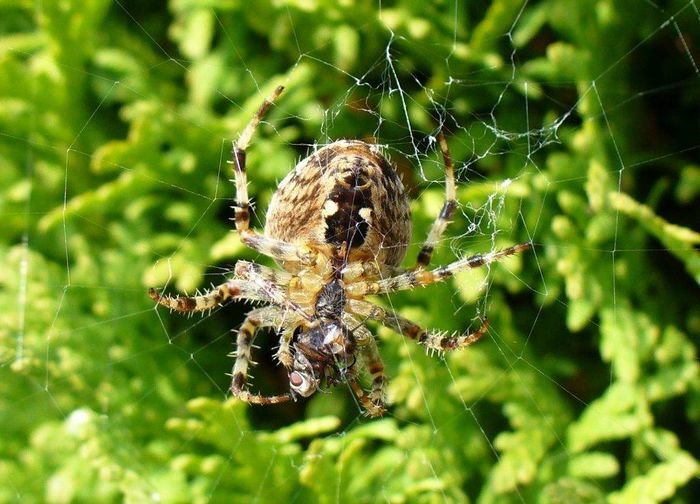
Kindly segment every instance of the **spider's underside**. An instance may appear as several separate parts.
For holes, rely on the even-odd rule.
[[[416,324],[365,299],[369,295],[395,292],[441,281],[464,269],[482,266],[529,248],[528,242],[498,251],[466,258],[432,270],[427,270],[432,254],[456,206],[454,170],[445,139],[441,134],[438,138],[445,162],[446,178],[446,202],[432,226],[412,270],[399,268],[411,236],[411,215],[403,186],[393,168],[376,146],[359,141],[338,141],[318,150],[299,163],[280,184],[268,208],[264,235],[250,229],[245,155],[255,128],[283,88],[279,86],[263,104],[242,133],[233,150],[236,191],[235,224],[243,244],[276,260],[282,271],[245,261],[237,262],[232,279],[199,296],[164,296],[151,289],[149,295],[161,305],[182,312],[206,311],[232,299],[246,299],[267,302],[268,306],[250,310],[238,333],[231,388],[234,395],[249,403],[272,404],[312,395],[322,385],[349,383],[369,417],[381,416],[385,410],[386,380],[382,361],[374,337],[364,325],[366,320],[374,320],[431,349],[445,351],[461,348],[478,340],[489,329],[486,319],[476,332],[456,336],[426,331]],[[256,331],[263,327],[272,327],[280,333],[280,344],[275,356],[287,370],[291,391],[281,395],[265,396],[250,393],[246,386],[252,346]],[[358,383],[358,368],[363,366],[372,377],[371,391],[367,394]]]

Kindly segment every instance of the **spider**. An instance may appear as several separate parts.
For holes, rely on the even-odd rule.
[[[300,162],[282,181],[274,194],[267,212],[264,235],[250,228],[250,203],[247,189],[246,154],[254,132],[268,110],[284,89],[280,85],[263,103],[234,144],[232,154],[236,188],[235,225],[243,244],[276,260],[282,271],[247,261],[238,261],[231,279],[197,296],[166,296],[150,288],[149,296],[160,305],[181,312],[200,312],[212,309],[232,299],[244,299],[268,303],[250,311],[238,332],[230,392],[244,401],[255,404],[275,404],[310,396],[320,387],[348,383],[368,416],[377,417],[385,413],[385,392],[387,381],[376,341],[363,322],[376,321],[430,349],[445,352],[468,346],[481,338],[489,327],[486,318],[474,333],[449,335],[425,330],[415,323],[366,299],[370,295],[385,294],[443,281],[461,270],[483,266],[528,249],[532,244],[524,243],[486,254],[469,257],[431,270],[427,269],[433,252],[456,207],[454,168],[444,135],[438,134],[446,175],[446,200],[431,228],[412,269],[402,269],[400,265],[411,237],[411,219],[408,201],[399,177],[377,146],[354,140],[339,140],[319,149]],[[247,387],[248,371],[256,330],[269,326],[278,331],[280,338],[276,358],[287,370],[290,390],[284,394],[267,396],[251,393]],[[367,369],[372,378],[371,391],[365,392],[359,382],[359,368]]]

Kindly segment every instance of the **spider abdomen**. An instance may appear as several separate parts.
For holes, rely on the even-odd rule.
[[[402,183],[391,165],[376,146],[359,141],[337,141],[315,152],[300,162],[280,184],[272,199],[266,218],[265,235],[288,242],[330,245],[336,248],[346,243],[350,261],[371,259],[391,266],[398,266],[404,256],[411,234],[411,220],[409,207]]]

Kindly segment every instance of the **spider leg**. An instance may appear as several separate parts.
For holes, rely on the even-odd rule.
[[[285,330],[280,336],[280,342],[279,347],[275,355],[278,361],[287,369],[291,369],[293,362],[293,356],[290,347],[294,332],[293,330]]]
[[[286,287],[292,282],[294,276],[288,272],[275,269],[255,263],[242,260],[240,260],[235,263],[234,272],[236,277],[245,279],[260,278],[281,288]]]
[[[445,201],[439,214],[433,223],[426,239],[418,255],[414,269],[423,268],[430,263],[434,249],[443,234],[456,207],[456,195],[454,167],[444,135],[440,132],[438,135],[438,140],[443,156],[445,168]]]
[[[372,377],[372,387],[369,394],[365,393],[356,378],[350,379],[350,384],[368,416],[375,417],[381,416],[385,411],[386,386],[387,382],[384,372],[384,365],[379,352],[375,338],[366,327],[348,312],[343,312],[342,317],[343,325],[351,331],[355,339],[356,345],[356,352],[360,354],[362,362]]]
[[[375,339],[371,338],[366,345],[359,347],[360,352],[368,371],[372,378],[372,382],[371,391],[368,396],[377,411],[384,412],[385,408],[386,389],[387,381],[384,371],[384,365],[379,352]]]
[[[511,255],[527,250],[533,245],[529,241],[503,249],[498,251],[475,255],[432,270],[422,270],[410,271],[393,277],[371,282],[359,282],[346,286],[347,297],[360,298],[368,295],[388,293],[411,289],[417,286],[424,286],[445,280],[461,270],[475,268],[493,263]]]
[[[358,347],[366,346],[370,341],[374,342],[374,337],[370,330],[364,325],[364,321],[361,322],[355,317],[346,311],[341,314],[341,318],[343,325],[351,331]]]
[[[479,340],[487,331],[489,326],[488,320],[484,319],[481,326],[474,332],[465,334],[448,334],[444,332],[429,332],[410,320],[398,315],[370,302],[357,300],[348,300],[348,310],[356,314],[378,322],[410,339],[414,340],[429,349],[442,352],[456,350],[472,344]]]
[[[251,282],[266,285],[271,284],[278,288],[287,288],[297,277],[285,271],[281,271],[258,264],[246,261],[237,261],[234,271],[236,276]],[[292,327],[281,333],[279,347],[275,355],[276,359],[287,369],[291,369],[293,358],[290,346],[296,324],[295,321],[290,324],[288,320],[282,319],[277,325],[280,327]],[[286,296],[281,296],[285,292],[280,290],[274,301],[281,305],[291,308],[289,312],[289,316],[297,315],[295,318],[299,319],[298,314],[302,309],[290,301]]]
[[[252,363],[251,356],[252,345],[258,329],[262,327],[278,326],[284,316],[283,311],[276,307],[266,307],[250,311],[239,330],[237,338],[236,358],[232,373],[232,381],[230,389],[232,394],[245,402],[255,404],[276,404],[292,400],[292,393],[270,396],[264,396],[250,393],[246,388],[248,373],[248,367]]]
[[[251,119],[240,135],[238,141],[233,144],[233,160],[229,163],[234,165],[235,169],[236,198],[235,215],[235,222],[236,228],[240,233],[249,229],[250,219],[250,208],[247,187],[246,162],[246,150],[258,125],[271,106],[274,101],[282,92],[284,88],[278,85],[268,98],[266,98],[256,113]]]
[[[157,303],[170,309],[181,312],[200,312],[209,310],[219,306],[229,299],[246,299],[272,302],[271,298],[245,280],[238,280],[234,279],[221,284],[200,295],[194,296],[175,296],[163,295],[157,292],[154,288],[150,288],[148,292],[149,296]]]
[[[275,260],[285,262],[294,262],[301,263],[305,265],[312,265],[316,263],[317,259],[317,255],[309,247],[299,244],[290,243],[263,235],[252,229],[239,230],[239,235],[243,244],[252,249]]]
[[[352,379],[349,384],[365,411],[366,415],[373,418],[380,417],[384,414],[385,411],[384,404],[376,404],[365,392],[362,387],[356,379]]]
[[[239,261],[236,265],[235,270],[235,274],[256,289],[264,293],[265,299],[271,303],[285,308],[296,316],[310,321],[314,318],[308,315],[300,305],[290,299],[288,287],[293,280],[294,276],[285,272],[275,270],[258,264],[245,261]]]
[[[159,304],[176,311],[185,312],[200,312],[212,309],[222,304],[229,299],[246,299],[267,302],[286,309],[297,317],[310,321],[312,317],[305,312],[302,307],[289,299],[283,287],[275,283],[270,277],[270,272],[274,270],[257,265],[261,270],[251,267],[252,263],[245,263],[243,267],[235,269],[243,278],[233,279],[219,285],[201,295],[195,296],[166,296],[162,295],[152,288],[148,291],[150,297]]]
[[[295,261],[305,263],[313,263],[315,256],[308,248],[267,237],[250,228],[250,203],[247,186],[246,159],[246,151],[257,127],[273,103],[285,89],[279,85],[263,103],[244,129],[237,142],[233,144],[232,154],[233,160],[228,163],[234,165],[236,192],[235,215],[235,226],[243,243],[254,250],[280,261]]]
[[[341,271],[341,277],[346,284],[353,283],[360,279],[368,279],[385,278],[395,276],[404,273],[406,270],[400,267],[380,264],[376,261],[360,261],[348,263]]]

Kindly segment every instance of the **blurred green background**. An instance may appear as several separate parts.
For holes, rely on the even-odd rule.
[[[697,347],[700,330],[699,254],[700,6],[696,0],[391,1],[227,0],[154,2],[90,0],[24,1],[0,3],[0,502],[542,502],[697,502],[699,498],[700,406]],[[318,393],[309,401],[277,407],[247,407],[227,395],[233,335],[249,305],[232,304],[203,317],[188,317],[154,308],[145,291],[150,285],[181,293],[219,283],[238,258],[271,263],[241,246],[230,222],[233,192],[227,160],[232,142],[268,92],[280,83],[287,88],[256,135],[248,159],[251,193],[255,199],[259,227],[275,185],[313,145],[345,137],[384,143],[411,194],[415,233],[406,264],[410,264],[443,199],[441,163],[432,138],[444,130],[458,166],[459,210],[432,264],[532,239],[535,249],[491,268],[462,274],[451,282],[383,299],[383,303],[427,327],[453,331],[473,327],[484,314],[492,321],[488,336],[468,349],[444,356],[431,355],[392,332],[375,327],[390,382],[391,409],[382,420],[366,420],[344,386]],[[274,337],[261,335],[252,386],[265,392],[285,390],[288,383],[271,358]]]

